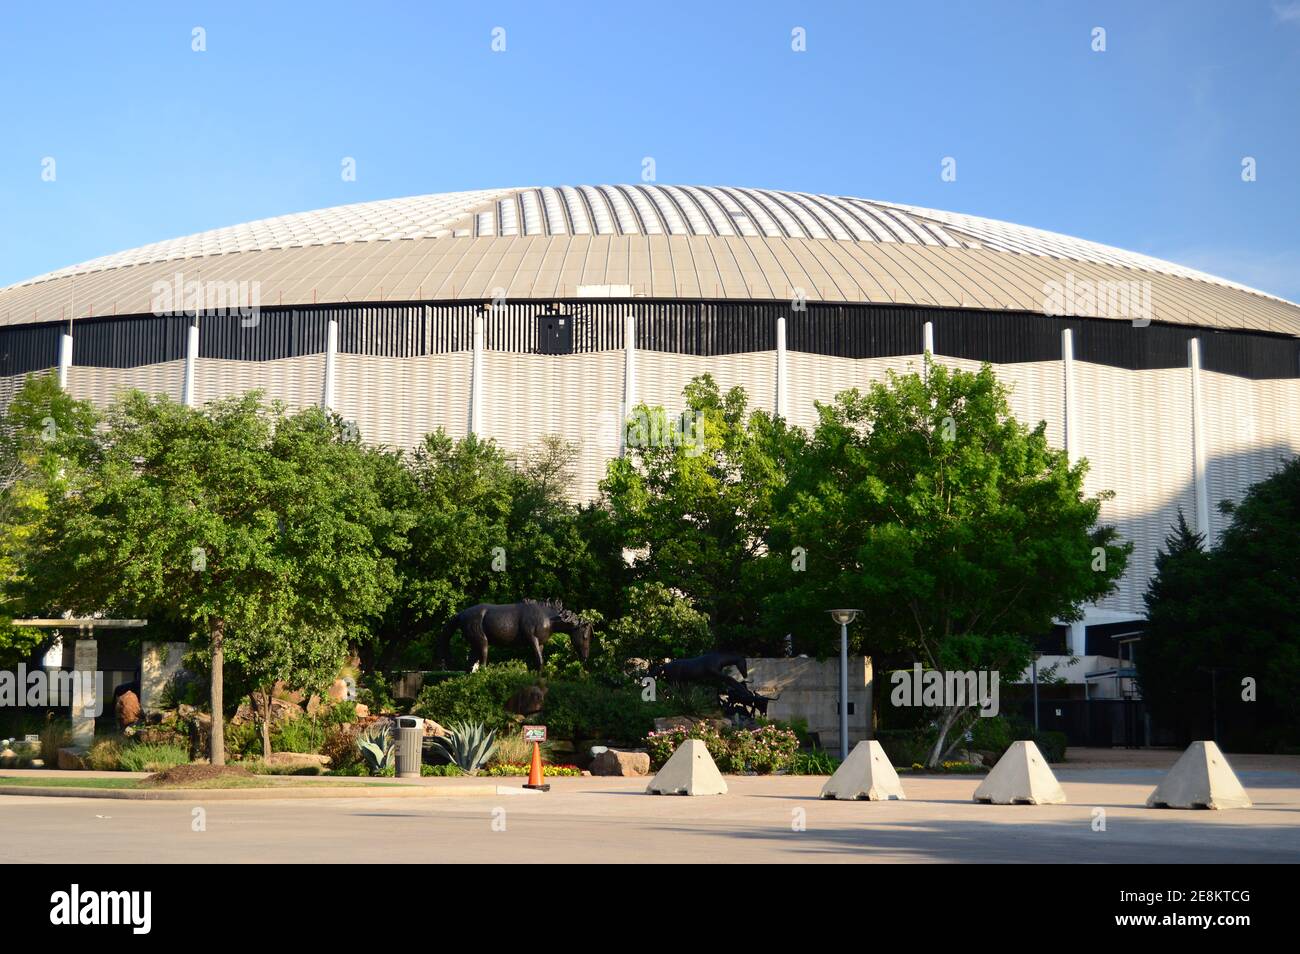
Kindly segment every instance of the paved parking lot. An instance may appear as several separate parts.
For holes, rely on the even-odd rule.
[[[1237,769],[1256,807],[1223,812],[1151,810],[1141,807],[1162,773],[1138,762],[1058,770],[1070,804],[1062,806],[988,806],[970,802],[978,777],[903,778],[909,801],[881,803],[821,801],[816,797],[824,779],[807,777],[727,778],[732,791],[726,796],[689,798],[644,796],[645,779],[597,778],[554,779],[551,793],[400,799],[331,798],[314,800],[153,802],[78,798],[0,797],[0,862],[245,862],[249,861],[358,862],[754,862],[847,861],[870,862],[1294,862],[1300,855],[1300,771],[1247,768],[1248,760]],[[203,808],[205,831],[193,831],[194,808]]]

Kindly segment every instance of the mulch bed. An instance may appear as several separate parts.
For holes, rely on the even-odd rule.
[[[185,785],[225,777],[254,778],[254,774],[239,766],[216,766],[198,763],[175,766],[167,770],[149,776],[143,780],[143,784],[174,785]]]

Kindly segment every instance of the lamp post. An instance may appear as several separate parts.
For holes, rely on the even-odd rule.
[[[842,761],[847,759],[849,751],[848,744],[848,651],[847,626],[855,620],[861,610],[855,609],[833,609],[828,611],[836,623],[840,624],[841,630],[840,665],[840,697],[839,701],[841,756]]]

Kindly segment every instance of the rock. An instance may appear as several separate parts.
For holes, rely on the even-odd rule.
[[[552,761],[562,758],[566,761],[574,756],[577,750],[573,742],[569,740],[557,739],[553,740],[548,740],[547,746],[551,756],[555,757]]]
[[[593,776],[644,776],[649,774],[651,765],[648,753],[641,751],[624,751],[613,749],[607,749],[594,757],[590,765],[590,771]]]
[[[278,752],[280,753],[272,753],[270,757],[263,760],[268,766],[283,768],[321,768],[328,767],[330,763],[329,757],[314,753]]]
[[[86,767],[84,760],[85,753],[79,749],[71,748],[59,748],[57,758],[57,767],[61,770],[81,770]]]
[[[273,698],[285,701],[295,706],[301,705],[305,698],[305,693],[301,690],[289,690],[283,681],[277,681],[272,689],[272,694]]]
[[[730,727],[728,720],[720,718],[701,718],[686,716],[671,716],[654,719],[654,732],[664,732],[682,729],[689,731],[699,725],[709,725],[716,731],[721,732],[725,729]]]
[[[425,737],[437,736],[438,737],[448,737],[450,732],[434,720],[425,718],[424,723],[424,733]],[[357,716],[361,716],[360,711]]]
[[[331,702],[337,703],[347,700],[349,688],[345,680],[341,679],[335,679],[328,691],[328,697]]]
[[[0,751],[0,768],[12,768],[17,766],[18,762],[18,754],[10,748],[7,747]]]
[[[364,718],[370,715],[368,706],[361,703],[355,703],[355,715],[359,718]]]
[[[128,690],[118,697],[115,703],[115,709],[118,722],[124,728],[134,725],[140,718],[142,710],[138,696],[134,691]]]

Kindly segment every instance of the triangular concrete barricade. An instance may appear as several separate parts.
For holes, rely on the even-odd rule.
[[[859,741],[853,750],[822,788],[821,799],[905,800],[905,796],[900,781],[894,768],[877,740]]]
[[[1065,804],[1066,796],[1039,749],[1032,741],[1016,741],[1003,755],[976,790],[973,801],[996,804]]]
[[[1147,807],[1188,809],[1195,808],[1218,809],[1251,807],[1251,801],[1215,741],[1197,741],[1192,743],[1163,778],[1146,803]]]
[[[728,793],[727,785],[702,740],[688,739],[682,743],[649,783],[646,792],[650,794],[716,795]]]

